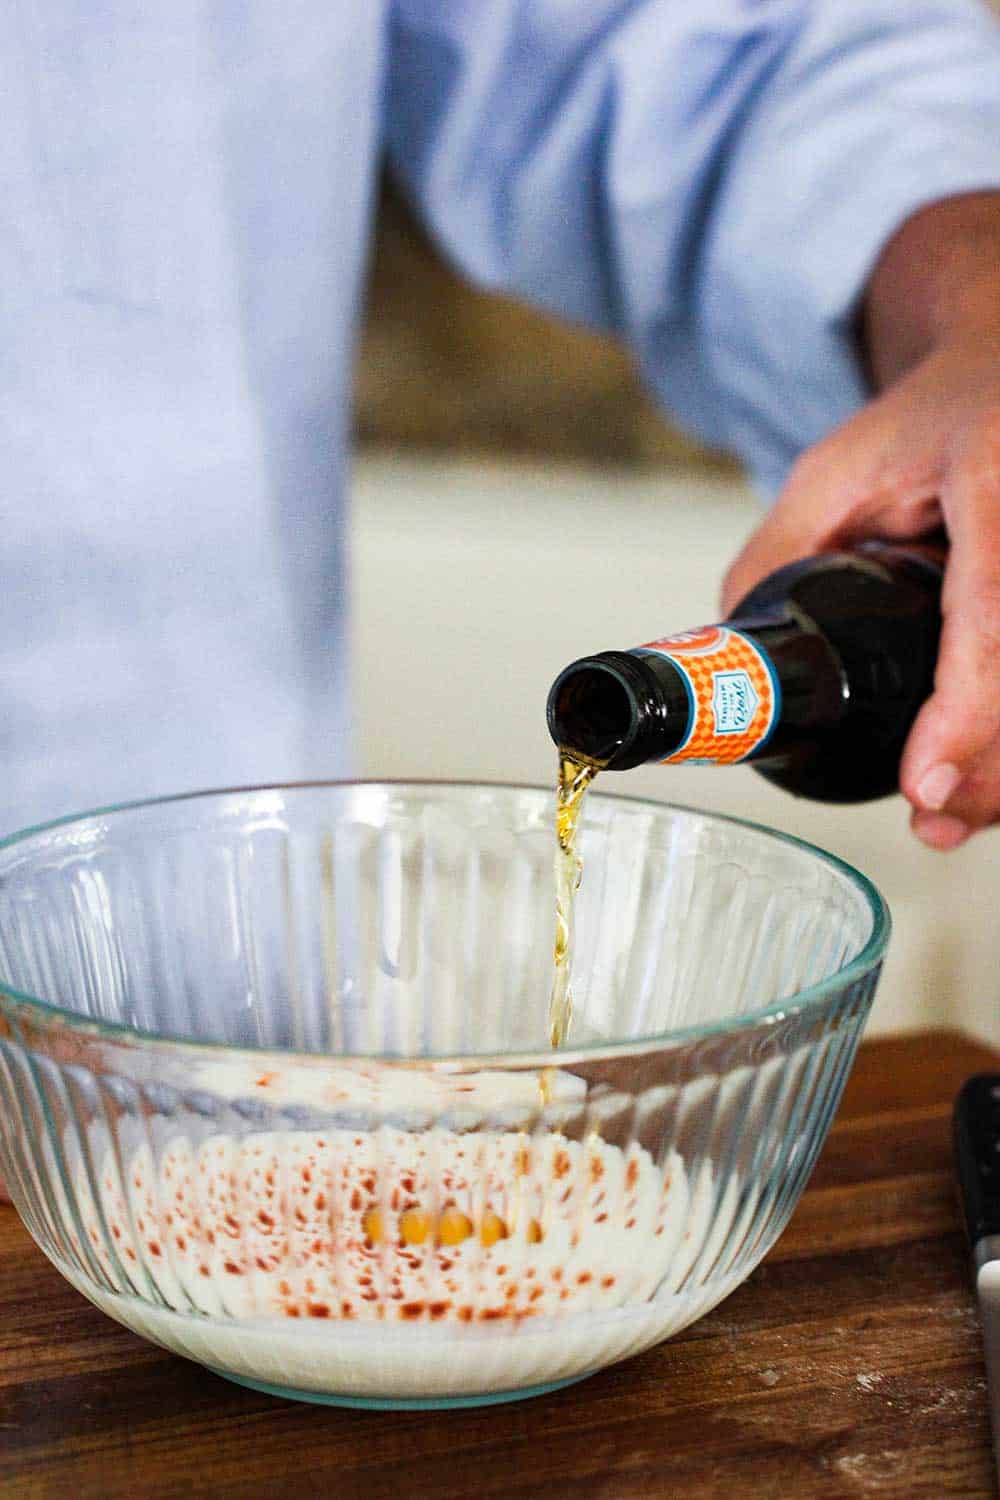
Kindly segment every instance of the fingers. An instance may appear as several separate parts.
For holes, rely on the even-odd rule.
[[[1000,813],[1000,598],[1000,435],[981,444],[956,466],[942,490],[942,504],[951,542],[942,598],[943,628],[933,695],[921,711],[911,733],[901,768],[901,788],[916,810],[914,831],[938,848],[958,834],[927,815],[958,817],[971,829],[984,826]]]
[[[908,540],[933,530],[941,522],[940,496],[945,457],[939,422],[932,420],[937,403],[929,398],[925,386],[935,387],[935,370],[914,372],[800,457],[777,502],[731,566],[723,584],[722,605],[727,615],[759,581],[781,566],[817,552],[867,539]]]
[[[953,388],[959,376],[944,360],[914,373],[801,458],[774,508],[746,544],[725,578],[722,603],[727,615],[761,579],[786,564],[824,550],[869,538],[914,539],[944,521],[951,547],[942,596],[943,626],[934,692],[917,717],[901,764],[901,788],[913,807],[913,830],[933,848],[955,848],[976,830],[1000,820],[1000,403],[981,400],[982,372],[979,367],[963,401],[956,403]]]

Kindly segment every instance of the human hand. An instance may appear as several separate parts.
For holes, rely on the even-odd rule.
[[[995,321],[955,330],[857,415],[802,455],[777,503],[726,574],[722,606],[727,613],[765,575],[798,558],[867,539],[912,540],[943,525],[950,541],[942,598],[943,626],[934,693],[921,710],[909,737],[901,766],[901,789],[912,805],[911,827],[926,844],[941,851],[957,847],[973,832],[1000,820],[1000,286]]]

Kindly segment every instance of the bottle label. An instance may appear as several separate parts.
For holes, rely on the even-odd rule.
[[[681,744],[665,759],[664,764],[680,761],[731,764],[745,759],[765,745],[779,717],[781,702],[780,685],[773,666],[765,651],[750,637],[727,626],[715,625],[657,640],[638,648],[640,653],[666,656],[680,673],[688,690],[689,714],[686,732]]]

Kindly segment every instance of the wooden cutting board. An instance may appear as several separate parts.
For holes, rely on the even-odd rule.
[[[833,1131],[794,1219],[768,1260],[719,1309],[672,1341],[558,1394],[519,1404],[450,1413],[374,1414],[284,1402],[243,1390],[142,1341],[105,1318],[69,1287],[36,1249],[11,1208],[0,1207],[0,1497],[236,1496],[334,1495],[339,1499],[574,1497],[888,1497],[992,1496],[994,1489],[985,1377],[976,1312],[950,1172],[951,1101],[966,1075],[1000,1065],[1000,1057],[958,1034],[938,1032],[868,1043],[862,1048]]]

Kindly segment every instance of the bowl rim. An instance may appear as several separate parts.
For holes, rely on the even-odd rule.
[[[845,860],[795,835],[734,815],[705,810],[682,803],[607,791],[591,791],[587,799],[692,816],[710,823],[729,824],[808,853],[841,874],[863,896],[872,917],[872,930],[858,953],[828,977],[761,1008],[709,1022],[623,1039],[604,1039],[553,1049],[425,1054],[323,1053],[249,1043],[237,1046],[227,1042],[141,1028],[89,1016],[22,991],[7,982],[0,971],[0,1010],[29,1010],[46,1028],[61,1024],[76,1035],[147,1050],[281,1060],[284,1065],[330,1065],[453,1072],[551,1068],[557,1056],[560,1067],[588,1061],[643,1055],[805,1017],[815,1019],[843,993],[882,964],[893,925],[888,904],[872,880]],[[113,803],[34,824],[0,838],[0,882],[3,855],[35,838],[77,824],[179,803],[272,794],[360,788],[396,790],[411,788],[542,794],[553,799],[553,827],[555,786],[499,780],[408,777],[310,779],[213,788]]]

